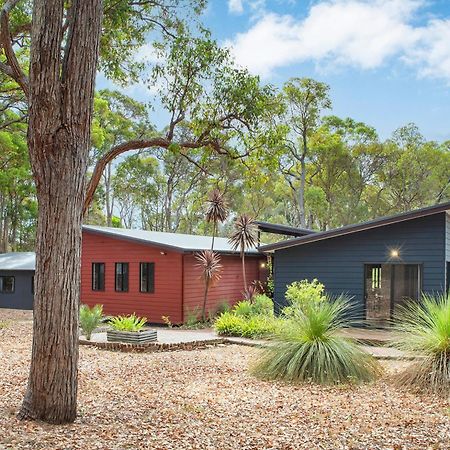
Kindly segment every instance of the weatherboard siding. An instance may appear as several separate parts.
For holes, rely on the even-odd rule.
[[[358,316],[364,313],[364,264],[368,263],[397,262],[422,264],[422,289],[427,292],[442,291],[445,285],[445,242],[447,218],[445,212],[430,216],[384,226],[360,232],[275,251],[274,264],[275,302],[280,306],[285,304],[285,296],[286,286],[294,281],[316,278],[325,285],[328,292],[337,295],[345,293],[353,297]],[[390,248],[399,248],[401,260],[393,261],[389,259]]]
[[[214,283],[209,290],[206,311],[214,313],[222,302],[226,301],[232,305],[243,298],[242,293],[244,289],[243,283],[242,264],[239,256],[227,256],[223,255],[221,258],[222,270],[220,280]],[[194,255],[184,255],[184,308],[185,320],[188,315],[199,311],[202,307],[204,295],[204,284],[201,271],[197,266]],[[265,261],[266,257],[258,257],[250,256],[246,258],[246,277],[249,284],[255,280],[263,280],[264,274],[260,267],[261,263]]]
[[[182,253],[169,251],[153,246],[118,238],[114,238],[83,231],[81,302],[89,305],[102,304],[106,315],[130,314],[135,313],[140,316],[145,316],[151,323],[163,323],[162,316],[169,316],[173,323],[180,323],[182,319]],[[154,293],[141,293],[139,289],[139,262],[155,262],[155,286]],[[129,262],[129,285],[128,292],[115,292],[115,266],[116,262]],[[91,280],[92,263],[101,262],[105,263],[105,291],[92,291]]]

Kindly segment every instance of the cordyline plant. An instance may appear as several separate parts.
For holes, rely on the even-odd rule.
[[[244,291],[248,289],[247,283],[245,265],[245,251],[250,248],[256,247],[257,245],[256,227],[255,220],[247,214],[243,214],[235,220],[234,227],[234,231],[230,237],[229,241],[234,251],[235,250],[239,249],[242,262],[243,277],[244,285]]]
[[[450,395],[450,293],[433,296],[424,294],[420,302],[411,300],[403,306],[399,306],[394,316],[394,323],[393,327],[396,332],[396,338],[393,342],[393,346],[402,351],[418,355],[417,361],[410,365],[395,378],[399,385],[409,387],[420,392],[426,391],[446,396]]]
[[[220,263],[220,256],[216,253],[210,250],[206,250],[194,255],[197,261],[197,265],[202,271],[202,277],[204,281],[205,285],[203,304],[202,311],[202,321],[205,322],[206,320],[206,309],[207,297],[209,289],[212,283],[220,279],[221,276],[220,273],[222,266]]]
[[[210,193],[207,201],[208,205],[206,213],[206,220],[211,223],[213,223],[213,232],[211,250],[215,249],[214,248],[214,241],[217,234],[217,230],[218,224],[223,222],[227,219],[228,213],[228,208],[227,203],[223,195],[219,189],[215,189]]]

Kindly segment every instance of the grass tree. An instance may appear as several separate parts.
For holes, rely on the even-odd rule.
[[[227,219],[228,213],[228,207],[225,199],[223,195],[220,190],[216,188],[210,193],[207,201],[208,205],[206,213],[206,220],[213,224],[213,232],[211,250],[213,251],[214,247],[214,243],[217,232],[218,224],[223,222]]]
[[[347,319],[350,306],[348,299],[341,297],[334,300],[326,300],[311,304],[306,307],[298,308],[294,318],[286,320],[285,325],[279,329],[271,344],[264,349],[252,368],[254,374],[264,379],[281,380],[294,383],[311,382],[322,384],[336,384],[352,382],[371,381],[381,373],[381,368],[374,358],[359,347],[357,341],[341,336],[340,331],[349,325]]]
[[[398,334],[393,344],[397,349],[421,356],[418,360],[409,366],[396,377],[399,385],[409,387],[421,392],[426,391],[448,396],[450,392],[450,293],[435,296],[423,295],[421,302],[411,301],[400,307],[394,317],[394,329]]]
[[[245,251],[250,248],[256,247],[257,245],[256,225],[253,218],[246,214],[242,214],[235,220],[233,232],[229,239],[229,241],[232,246],[233,250],[239,249],[242,263],[243,278],[244,286],[244,291],[248,290],[245,263]]]
[[[197,265],[202,271],[202,277],[204,281],[204,293],[202,311],[202,321],[205,322],[206,320],[206,312],[207,298],[209,289],[213,282],[219,280],[221,276],[220,272],[222,267],[220,263],[220,256],[216,253],[211,250],[206,250],[196,254]]]

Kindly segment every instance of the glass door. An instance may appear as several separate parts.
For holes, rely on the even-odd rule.
[[[420,296],[421,284],[421,278],[420,265],[414,264],[365,264],[365,293],[366,319],[375,325],[384,326],[390,320],[396,307],[403,304],[409,300],[418,300]]]
[[[367,264],[365,267],[365,291],[366,313],[366,320],[376,323],[377,322],[382,323],[390,319],[391,315],[391,277],[392,279],[391,265],[383,264]]]

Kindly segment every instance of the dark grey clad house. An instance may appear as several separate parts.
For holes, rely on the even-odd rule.
[[[35,266],[35,254],[32,252],[25,252],[23,253],[8,253],[0,254],[0,308],[9,308],[29,310],[33,309],[33,286]]]
[[[294,281],[316,278],[325,285],[327,291],[334,295],[345,293],[353,297],[357,315],[375,324],[381,324],[391,318],[394,307],[408,299],[418,299],[421,292],[435,293],[449,290],[450,268],[450,202],[418,210],[322,232],[309,232],[305,229],[302,236],[272,244],[261,246],[259,250],[272,255],[274,267],[275,301],[278,307],[284,305],[286,286]]]

